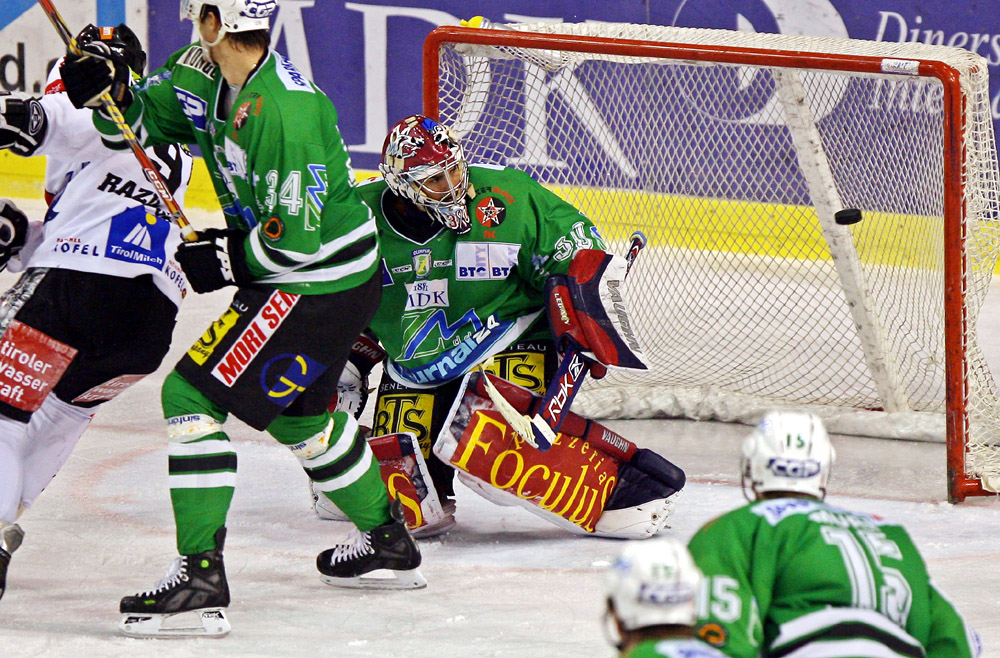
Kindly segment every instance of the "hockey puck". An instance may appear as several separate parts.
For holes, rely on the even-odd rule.
[[[838,225],[851,225],[860,222],[862,218],[862,214],[859,209],[851,208],[847,208],[836,212],[834,217],[835,221]]]

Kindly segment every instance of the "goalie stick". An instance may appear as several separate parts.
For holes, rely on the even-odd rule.
[[[518,434],[532,446],[542,451],[549,450],[563,422],[565,415],[582,384],[590,365],[573,346],[569,346],[563,355],[555,376],[548,386],[539,407],[540,411],[530,418],[517,412],[495,386],[480,363],[480,368],[487,393],[497,410]],[[647,240],[642,231],[635,231],[631,236],[629,249],[626,255],[626,277],[640,251],[645,247]]]
[[[143,149],[137,138],[109,93],[103,93],[100,98],[102,108],[110,117],[139,162],[146,177],[153,186],[158,196],[163,203],[171,220],[178,226],[184,240],[190,242],[198,240],[198,236],[166,185],[162,177],[152,161]],[[51,0],[37,0],[71,53],[77,55],[97,56],[90,53],[84,53],[81,49]]]

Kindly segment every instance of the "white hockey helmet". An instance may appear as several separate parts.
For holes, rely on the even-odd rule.
[[[468,233],[471,224],[466,204],[470,193],[475,195],[469,181],[467,161],[458,138],[451,129],[423,115],[412,115],[396,123],[389,132],[383,144],[382,160],[379,170],[391,191],[415,204],[437,221],[460,234]],[[425,184],[428,179],[447,173],[451,187],[442,193],[433,191]]]
[[[744,494],[751,498],[747,491],[747,484],[755,494],[777,491],[795,492],[814,496],[820,499],[825,497],[828,478],[835,459],[835,452],[822,421],[812,413],[793,411],[772,411],[765,414],[751,434],[743,441],[741,470],[743,479]]]
[[[686,546],[678,540],[666,538],[629,541],[606,574],[606,590],[608,614],[616,617],[622,630],[629,631],[652,626],[667,625],[694,626],[696,619],[696,599],[703,575],[694,562]]]
[[[219,38],[230,32],[242,32],[269,28],[270,18],[277,9],[277,0],[181,0],[180,9],[180,16],[182,20],[187,19],[198,24],[202,8],[207,5],[214,6],[218,9],[222,25],[219,34]]]

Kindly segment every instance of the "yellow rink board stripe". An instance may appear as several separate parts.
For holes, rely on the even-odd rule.
[[[685,197],[636,191],[613,191],[551,186],[554,192],[571,202],[596,221],[605,239],[624,242],[636,227],[644,231],[652,246],[816,260],[830,260],[814,210],[805,206]],[[909,267],[927,267],[926,248],[940,242],[938,219],[930,217],[866,213],[866,218],[851,228],[863,262]],[[23,158],[0,150],[0,197],[39,198],[43,193],[45,157]],[[192,180],[185,198],[185,207],[217,211],[219,207],[203,158],[195,158]],[[355,174],[360,181],[377,173],[360,169]],[[1000,265],[993,270],[1000,273]]]

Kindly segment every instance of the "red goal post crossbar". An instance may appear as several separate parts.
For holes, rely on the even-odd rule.
[[[993,494],[983,488],[979,480],[966,475],[966,438],[969,431],[967,367],[964,357],[967,316],[964,300],[967,290],[967,268],[963,251],[965,203],[962,189],[963,179],[965,100],[961,91],[959,71],[941,61],[917,59],[916,75],[939,80],[943,86],[944,184],[944,224],[943,235],[944,261],[945,351],[947,462],[949,500],[957,503],[969,496]],[[894,71],[885,68],[886,59],[897,62],[899,58],[746,48],[703,44],[686,44],[598,37],[443,26],[432,30],[425,40],[423,50],[423,107],[425,115],[439,119],[439,52],[447,44],[463,44],[590,53],[780,68],[826,70],[886,75]]]

